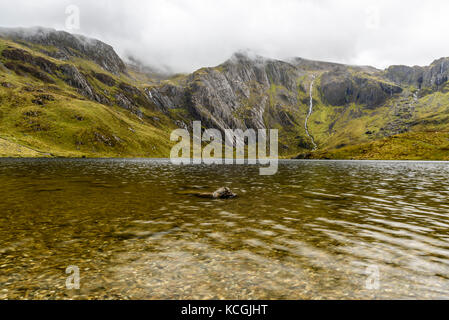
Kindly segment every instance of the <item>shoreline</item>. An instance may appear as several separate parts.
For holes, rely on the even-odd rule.
[[[314,158],[308,159],[286,158],[278,158],[279,163],[288,162],[377,162],[390,163],[394,162],[421,163],[449,163],[449,160],[427,159],[336,159],[326,159]],[[22,157],[4,156],[0,156],[0,162],[3,160],[127,160],[131,161],[133,160],[140,161],[138,160],[149,161],[165,161],[170,162],[170,158],[150,157],[65,157],[61,156],[45,157]],[[190,163],[184,166],[207,165],[206,163],[197,164]],[[212,164],[215,166],[231,166],[228,164],[222,163],[224,164]],[[246,163],[244,164],[231,164],[234,165],[251,165]]]

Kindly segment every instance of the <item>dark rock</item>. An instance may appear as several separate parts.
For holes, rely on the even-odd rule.
[[[25,50],[17,49],[6,49],[2,51],[2,56],[7,59],[25,62],[33,64],[34,60],[33,56],[26,51]]]
[[[229,199],[237,197],[237,195],[232,192],[230,188],[226,187],[223,187],[217,190],[212,194],[213,198],[218,199]]]
[[[31,55],[31,54],[24,50],[18,49],[6,49],[2,52],[2,56],[8,59],[12,60],[19,61],[31,64],[31,65],[39,67],[41,70],[50,74],[55,74],[58,69],[56,64],[44,58]]]
[[[223,187],[219,189],[212,193],[208,193],[190,192],[181,192],[180,194],[188,195],[192,195],[200,198],[215,199],[230,199],[235,198],[238,196],[232,192],[230,188],[226,187]]]
[[[115,97],[117,105],[133,113],[139,117],[139,118],[143,118],[143,114],[141,111],[138,106],[135,105],[132,100],[122,93],[119,93],[115,95]]]
[[[352,103],[362,104],[370,108],[376,107],[382,105],[391,96],[402,92],[402,88],[398,86],[392,85],[382,81],[373,79],[369,77],[354,75],[347,71],[342,71],[331,71],[324,74],[321,80],[321,91],[326,102],[334,106],[340,106]]]
[[[237,197],[237,195],[232,192],[229,187],[223,187],[219,189],[212,193],[202,193],[198,194],[199,197],[217,199],[229,199]]]
[[[93,133],[95,141],[102,143],[107,146],[111,147],[115,147],[116,145],[116,141],[113,136],[110,136],[109,134],[99,131],[94,131]]]
[[[42,99],[33,99],[31,102],[34,104],[42,106],[43,104],[44,106],[44,101],[43,103]]]
[[[24,75],[28,74],[44,82],[54,84],[55,82],[52,78],[45,73],[42,72],[38,70],[33,67],[25,65],[20,63],[10,61],[4,64],[9,69],[15,71],[17,75],[22,76],[26,76]]]
[[[101,73],[97,73],[93,72],[93,75],[96,79],[110,87],[114,86],[116,82],[111,76]]]
[[[131,85],[123,82],[119,84],[119,89],[122,91],[118,94],[121,98],[121,100],[125,100],[129,101],[128,105],[129,104],[135,105],[134,109],[138,110],[137,106],[150,107],[152,106],[151,99],[150,101],[149,97],[137,88]],[[122,101],[121,106],[123,106],[123,101]]]
[[[16,87],[12,84],[8,82],[2,82],[1,85],[2,87],[7,88],[14,88]]]
[[[105,97],[101,95],[96,93],[84,75],[74,66],[69,64],[67,64],[60,66],[60,70],[63,76],[63,80],[68,84],[73,87],[79,89],[79,92],[86,97],[97,102],[105,104],[110,104],[109,100]]]
[[[122,83],[119,84],[119,88],[121,89],[126,93],[130,95],[140,95],[141,93],[137,88],[128,84],[122,82]]]
[[[25,112],[24,115],[28,117],[39,117],[41,114],[41,112],[37,111],[27,111],[29,112]]]
[[[35,88],[34,88],[30,86],[26,86],[22,88],[22,90],[27,92],[31,92],[35,91]]]
[[[55,100],[54,96],[53,96],[49,94],[41,94],[35,97],[37,98],[44,101],[55,101]]]

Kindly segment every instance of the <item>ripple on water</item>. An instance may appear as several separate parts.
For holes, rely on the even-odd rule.
[[[6,160],[0,160],[0,183],[2,187],[2,200],[0,204],[0,284],[0,298],[105,298],[156,299],[270,299],[449,298],[449,207],[447,203],[449,170],[448,163],[417,162],[281,161],[278,175],[268,177],[259,176],[257,166],[172,166],[168,160]],[[232,201],[208,201],[180,193],[187,190],[210,192],[224,185],[231,187],[240,197]],[[65,290],[65,267],[78,264],[82,273],[82,290],[76,294]],[[367,290],[366,283],[370,266],[376,266],[380,273],[380,290]]]

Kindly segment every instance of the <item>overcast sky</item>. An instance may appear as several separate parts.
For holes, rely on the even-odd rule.
[[[382,68],[392,64],[426,65],[438,58],[449,55],[449,1],[445,0],[396,0],[229,0],[24,0],[0,0],[0,26],[9,27],[45,26],[63,30],[73,27],[73,15],[66,14],[67,5],[76,5],[80,12],[80,29],[68,31],[94,37],[111,44],[122,57],[131,54],[151,65],[168,66],[179,72],[188,72],[204,66],[215,66],[226,60],[237,50],[249,50],[264,56],[275,58],[300,57],[353,64],[371,65]]]

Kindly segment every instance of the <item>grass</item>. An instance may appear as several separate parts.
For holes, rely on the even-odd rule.
[[[48,85],[30,76],[18,76],[15,72],[0,69],[0,83],[9,83],[11,87],[0,86],[0,157],[28,157],[53,155],[63,157],[168,157],[172,144],[169,138],[169,134],[176,126],[166,115],[144,108],[144,118],[140,118],[128,111],[115,106],[107,106],[85,99],[74,89],[58,79],[55,85]],[[87,74],[94,72],[108,73],[93,63],[80,59],[74,59],[73,63]],[[8,41],[0,40],[0,50],[10,46],[25,50],[37,56],[41,53],[31,52],[29,48]],[[89,79],[95,88],[102,92],[106,89],[113,93],[115,88],[106,86],[95,79]],[[123,79],[107,73],[119,83],[122,80],[129,80],[125,75]],[[37,104],[35,100],[42,96],[49,99],[41,99],[44,105]],[[57,64],[61,62],[45,56],[45,58]]]
[[[320,159],[343,159],[366,160],[449,160],[449,132],[410,132],[359,145],[345,147],[338,150],[317,151],[311,155],[311,158]]]
[[[21,145],[12,141],[7,140],[2,138],[0,138],[0,157],[48,157],[49,155],[32,149]]]
[[[37,106],[30,102],[36,93],[22,93],[20,88],[15,88],[14,92],[4,93],[9,89],[0,88],[0,94],[2,101],[0,108],[0,136],[14,137],[17,142],[25,146],[31,146],[45,153],[51,153],[57,156],[76,157],[80,156],[97,157],[117,156],[122,157],[163,157],[169,154],[170,147],[167,142],[169,138],[169,133],[172,129],[168,120],[159,114],[160,128],[156,127],[142,120],[125,110],[115,107],[111,107],[88,101],[69,98],[63,95],[51,93],[55,100],[46,102],[44,106]]]

